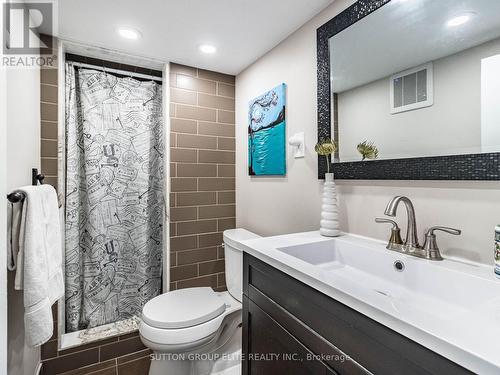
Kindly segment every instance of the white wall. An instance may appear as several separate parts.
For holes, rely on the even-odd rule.
[[[0,374],[7,374],[7,283],[6,256],[0,256]],[[6,73],[4,68],[0,65],[0,197],[5,197],[6,191],[6,147],[7,143],[6,136]],[[0,254],[6,254],[6,216],[7,204],[6,199],[0,199]],[[0,20],[3,20],[3,3],[0,3]],[[1,51],[3,51],[3,44],[4,40],[2,37],[0,44]]]
[[[500,53],[500,38],[433,62],[434,78],[434,104],[430,107],[394,114],[389,113],[389,88],[390,76],[338,94],[338,105],[340,161],[358,161],[362,159],[356,148],[357,144],[365,140],[372,141],[378,147],[380,160],[390,158],[447,155],[481,152],[481,59]],[[497,137],[489,137],[489,145],[496,146],[495,153],[500,150],[500,137],[497,133]],[[495,124],[499,122],[500,117],[495,117]]]
[[[319,216],[316,209],[321,193],[320,186],[317,180],[317,156],[311,152],[316,142],[316,105],[315,28],[311,25],[294,34],[236,77],[236,207],[237,225],[247,228],[263,235],[311,230],[319,226]],[[249,100],[283,82],[287,84],[286,123],[286,139],[298,132],[305,131],[306,154],[304,159],[293,159],[291,148],[287,147],[287,177],[249,177],[247,163],[247,117]]]
[[[270,235],[318,229],[319,225],[321,183],[316,179],[317,163],[313,148],[316,141],[317,114],[316,109],[316,29],[355,1],[352,0],[336,0],[333,4],[236,77],[236,205],[237,225],[264,235]],[[420,237],[425,227],[437,224],[452,226],[463,229],[461,237],[440,234],[438,240],[443,253],[492,264],[494,225],[500,222],[500,183],[476,182],[367,181],[338,181],[339,188],[342,230],[382,239],[388,239],[389,231],[387,225],[374,224],[374,218],[383,214],[386,204],[393,196],[401,194],[409,196],[415,204]],[[288,84],[287,121],[287,137],[299,131],[306,131],[306,158],[294,160],[288,148],[288,169],[286,178],[250,178],[247,174],[247,104],[249,100],[280,82]],[[404,207],[398,213],[398,221],[406,229]]]
[[[7,137],[6,156],[7,170],[6,189],[10,190],[16,187],[31,184],[31,168],[40,168],[40,68],[8,68],[7,73],[7,112],[7,120],[6,127]],[[40,354],[39,348],[33,349],[26,346],[24,340],[24,320],[23,295],[21,291],[15,291],[13,287],[14,272],[8,272],[8,375],[33,375],[39,362]]]

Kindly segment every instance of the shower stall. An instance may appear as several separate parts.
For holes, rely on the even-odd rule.
[[[64,88],[65,100],[64,133],[60,135],[60,151],[59,186],[63,191],[65,268],[65,301],[59,304],[59,317],[64,319],[62,348],[135,330],[145,303],[162,292],[167,222],[166,200],[167,173],[166,160],[166,132],[163,113],[164,105],[162,79],[156,75],[145,75],[66,59]]]

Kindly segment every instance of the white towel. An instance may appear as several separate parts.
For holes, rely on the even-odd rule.
[[[16,236],[15,229],[19,228],[19,242],[17,258],[17,268],[15,280],[15,289],[24,290],[24,304],[25,312],[24,316],[26,341],[29,346],[39,346],[48,340],[53,334],[53,321],[51,309],[52,304],[64,295],[64,286],[62,268],[61,232],[56,191],[51,185],[42,185],[40,186],[27,186],[16,190],[22,192],[27,196],[22,203],[22,210],[19,223],[11,222],[12,238]]]
[[[7,252],[8,256],[7,263],[7,267],[9,271],[14,271],[17,267],[17,260],[19,248],[19,237],[21,218],[22,204],[13,204],[11,203],[8,207],[8,214],[7,243]]]

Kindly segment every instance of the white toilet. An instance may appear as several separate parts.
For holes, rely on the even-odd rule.
[[[144,305],[139,330],[141,341],[154,352],[153,353],[149,375],[203,375],[207,374],[228,375],[241,374],[240,360],[241,350],[241,315],[243,256],[239,243],[244,240],[260,237],[243,229],[233,229],[224,231],[225,261],[225,271],[228,292],[215,292],[209,287],[188,288],[165,293],[154,298]]]

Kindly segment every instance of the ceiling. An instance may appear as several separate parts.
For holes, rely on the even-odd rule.
[[[331,3],[334,0],[146,0],[60,0],[58,4],[58,31],[54,33],[60,38],[79,43],[113,50],[137,56],[189,65],[230,74],[237,74],[271,49]],[[138,40],[127,40],[117,34],[116,29],[123,26],[137,29],[143,36]],[[202,44],[212,44],[218,49],[214,55],[203,54],[198,48]]]
[[[500,37],[500,0],[393,0],[367,17],[330,39],[330,55],[333,91],[339,93],[443,57],[448,56],[496,38]],[[447,21],[463,14],[472,14],[470,22],[456,27],[447,27]]]

